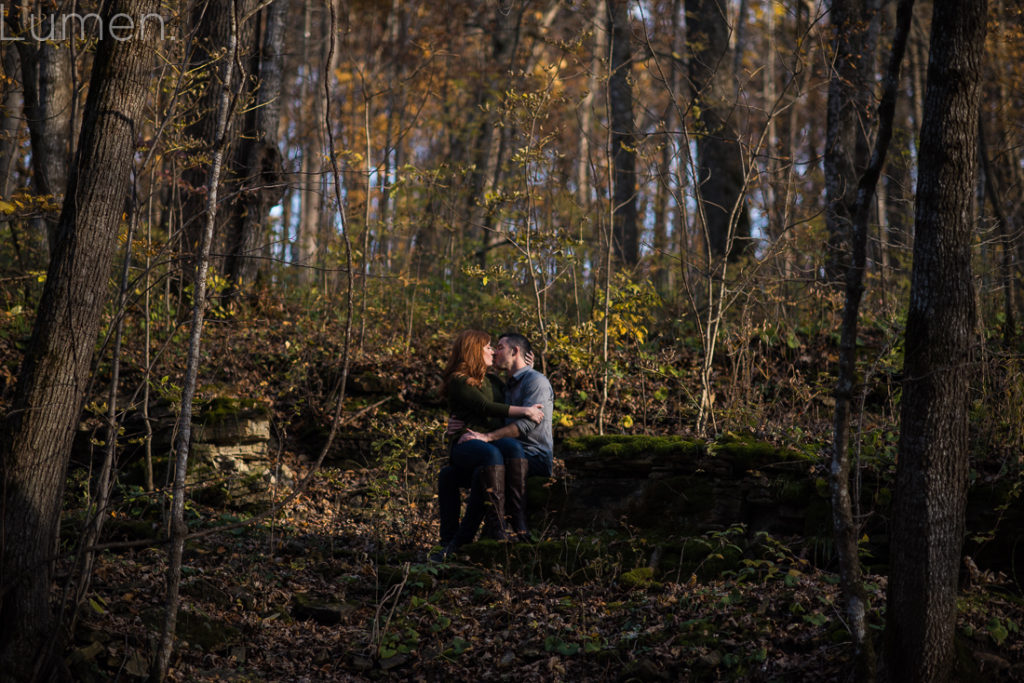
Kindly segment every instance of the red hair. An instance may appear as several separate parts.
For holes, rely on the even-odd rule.
[[[447,394],[448,387],[452,377],[457,376],[465,377],[468,384],[477,387],[481,386],[487,369],[483,357],[483,350],[490,342],[490,336],[484,331],[469,329],[459,333],[454,340],[448,363],[444,372],[443,393]]]

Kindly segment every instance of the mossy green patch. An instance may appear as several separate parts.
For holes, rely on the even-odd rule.
[[[709,446],[710,453],[716,457],[728,458],[744,469],[755,469],[788,462],[805,461],[814,461],[814,457],[793,449],[779,446],[757,439],[751,435],[742,435],[731,433],[725,433]]]
[[[219,424],[229,419],[235,419],[239,417],[245,417],[249,419],[258,418],[265,418],[269,416],[269,409],[264,403],[257,399],[229,397],[218,397],[212,399],[200,408],[200,420],[207,425],[214,425]]]
[[[679,436],[625,435],[591,435],[567,439],[562,445],[564,449],[570,452],[593,452],[603,457],[610,456],[622,456],[651,455],[659,457],[674,456],[686,456],[699,457],[705,453],[705,442],[698,440],[689,440]]]
[[[658,582],[654,581],[654,569],[650,567],[638,567],[622,573],[619,578],[622,585],[629,589],[646,589],[659,586]]]

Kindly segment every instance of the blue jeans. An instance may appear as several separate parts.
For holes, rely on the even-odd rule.
[[[450,456],[450,463],[459,470],[470,473],[478,467],[506,464],[507,459],[525,457],[521,442],[513,438],[504,438],[491,442],[485,442],[481,440],[471,440],[456,444],[452,449]]]
[[[512,438],[505,438],[490,442],[471,440],[457,444],[451,449],[450,462],[457,480],[469,480],[473,482],[465,513],[451,543],[456,548],[473,540],[486,511],[485,503],[490,503],[490,509],[493,514],[493,532],[497,538],[505,538],[505,465],[508,460],[524,460],[525,456],[520,442]],[[447,498],[439,487],[439,509],[442,515],[442,538],[446,537],[453,525],[448,509],[457,510],[457,502],[453,507],[445,504]]]

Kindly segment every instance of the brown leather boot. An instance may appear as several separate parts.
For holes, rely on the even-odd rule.
[[[506,467],[501,464],[479,468],[480,484],[484,493],[484,509],[485,525],[481,536],[497,540],[507,540],[507,535],[505,523],[505,487]]]
[[[517,540],[525,542],[529,540],[529,534],[527,516],[526,483],[529,466],[529,462],[523,458],[515,458],[507,461],[505,474],[506,484],[506,509],[509,519],[508,530]]]
[[[478,467],[473,474],[470,492],[463,517],[454,537],[445,548],[445,553],[449,554],[464,545],[473,541],[482,521],[486,518],[487,522],[481,536],[503,541],[506,537],[504,522],[504,489],[505,469],[504,465]],[[500,496],[493,495],[500,490]]]

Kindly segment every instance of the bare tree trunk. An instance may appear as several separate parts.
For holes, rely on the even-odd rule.
[[[486,264],[486,256],[490,249],[504,241],[504,237],[493,230],[493,215],[488,206],[488,196],[493,194],[500,182],[505,138],[511,133],[507,128],[499,125],[500,107],[495,106],[501,93],[507,90],[508,72],[512,69],[520,37],[520,28],[526,3],[515,2],[506,7],[495,6],[490,27],[492,50],[489,62],[492,69],[489,81],[481,85],[481,91],[478,98],[478,105],[484,112],[476,135],[473,182],[472,192],[468,198],[468,225],[481,235],[481,247],[477,253],[481,265]]]
[[[0,103],[0,198],[6,200],[10,198],[16,162],[21,155],[18,144],[18,137],[21,120],[22,100],[20,88],[16,87],[18,68],[18,53],[12,46],[3,47],[3,56],[2,60],[4,81],[2,99]],[[0,230],[6,224],[11,231],[12,243],[19,266],[24,270],[28,265],[25,261],[16,231],[14,221],[9,221],[0,217]]]
[[[869,0],[831,0],[830,17],[833,34],[832,44],[834,65],[830,74],[826,130],[825,165],[826,195],[826,226],[828,234],[826,277],[831,282],[839,281],[851,261],[850,235],[851,207],[854,201],[858,176],[867,163],[867,135],[871,90],[873,57],[868,50]]]
[[[239,63],[242,55],[249,56],[256,41],[255,21],[250,17],[251,10],[256,6],[256,0],[200,0],[193,6],[191,19],[196,35],[189,66],[191,72],[208,74],[204,88],[194,105],[198,110],[198,118],[188,129],[188,134],[196,140],[209,141],[215,138],[218,103],[222,86],[218,75],[223,69],[222,61],[228,57],[223,50],[228,43],[234,16],[233,8],[238,5],[240,23],[238,27]],[[208,186],[208,163],[201,162],[186,170],[183,175],[193,191],[186,195],[186,204],[183,211],[183,226],[186,254],[197,255],[203,238],[206,199],[202,189]],[[228,232],[232,219],[239,207],[237,202],[239,167],[232,155],[225,159],[225,172],[222,181],[222,202],[226,206],[219,214],[214,234],[217,253],[227,253]],[[228,140],[229,150],[236,150],[237,125],[234,136]],[[223,274],[224,260],[216,264]]]
[[[580,123],[579,154],[576,167],[577,201],[585,213],[588,209],[591,201],[591,185],[590,178],[592,161],[591,156],[591,140],[593,133],[595,98],[600,86],[601,62],[608,54],[607,13],[606,0],[597,0],[594,18],[590,23],[594,31],[594,45],[589,74],[587,92],[580,106]]]
[[[244,286],[252,286],[257,276],[264,224],[270,207],[280,199],[283,193],[283,158],[278,146],[277,134],[280,117],[283,74],[284,35],[287,0],[273,0],[270,5],[260,11],[258,47],[250,60],[256,98],[245,116],[244,132],[237,156],[240,179],[238,207],[233,213],[229,227],[226,274],[232,285],[231,295],[237,295]]]
[[[610,117],[612,166],[614,175],[613,212],[613,224],[611,234],[616,260],[628,266],[635,266],[639,259],[639,245],[637,220],[636,137],[633,115],[632,87],[630,81],[632,62],[631,33],[629,11],[630,0],[608,0],[608,33],[610,37],[608,96]]]
[[[300,209],[297,236],[298,247],[299,281],[304,287],[316,282],[317,248],[320,230],[323,188],[322,165],[319,161],[323,148],[319,113],[323,111],[326,95],[314,87],[311,55],[309,50],[312,39],[312,0],[305,0],[304,76],[299,97],[307,116],[301,116],[301,124],[305,131],[299,182],[300,190]],[[320,78],[329,79],[329,74],[319,73]]]
[[[140,136],[142,106],[150,83],[147,74],[153,60],[155,36],[152,21],[146,34],[124,42],[108,38],[100,41],[95,56],[81,135],[59,222],[59,233],[33,331],[0,448],[3,466],[3,534],[0,555],[0,585],[5,587],[0,606],[0,669],[18,681],[47,676],[53,667],[57,637],[49,603],[51,572],[68,456],[86,384],[106,293],[107,278],[117,241],[117,228],[124,210],[136,142]],[[103,20],[120,13],[135,17],[156,13],[156,0],[122,0],[108,3]]]
[[[39,195],[52,195],[58,202],[67,182],[67,169],[70,156],[72,99],[70,56],[57,39],[46,39],[46,29],[37,29],[44,39],[36,39],[30,28],[22,25],[23,19],[45,26],[42,17],[27,13],[23,17],[19,11],[11,11],[8,17],[15,31],[22,33],[25,39],[17,42],[21,64],[24,99],[24,109],[31,140],[33,179],[32,187]],[[50,253],[56,249],[57,223],[56,217],[46,217],[43,222]]]
[[[867,623],[867,596],[862,581],[862,572],[858,555],[859,524],[855,517],[855,502],[850,491],[851,465],[849,451],[851,408],[856,380],[856,343],[867,250],[868,222],[875,192],[892,135],[900,68],[912,18],[913,0],[901,0],[892,51],[885,77],[883,98],[879,106],[879,128],[875,147],[868,167],[858,183],[856,197],[852,207],[850,243],[852,256],[846,275],[846,297],[840,343],[830,487],[837,552],[847,620],[853,639],[854,674],[858,681],[874,681],[876,667],[874,649]]]
[[[688,17],[689,71],[699,123],[697,138],[697,182],[707,242],[713,255],[736,260],[746,248],[750,234],[749,216],[743,203],[745,184],[744,165],[734,115],[736,104],[732,97],[734,90],[729,47],[728,3],[724,0],[685,0]],[[737,218],[733,219],[734,208]]]
[[[986,23],[986,0],[966,0],[956,3],[936,3],[934,7],[917,192],[913,268],[906,332],[901,424],[892,520],[885,659],[887,680],[913,683],[949,681],[953,666],[957,583],[964,529],[968,465],[968,422],[970,361],[975,340],[975,308],[971,256],[977,150],[977,118],[980,99]]]
[[[0,197],[6,199],[10,197],[12,180],[14,173],[15,161],[20,155],[17,148],[17,136],[20,123],[21,95],[15,84],[18,67],[18,54],[15,49],[8,47],[4,49],[2,58],[4,81],[2,100],[0,104],[0,171]]]
[[[192,403],[195,394],[200,356],[200,347],[207,297],[206,283],[211,249],[217,218],[221,174],[230,141],[229,124],[231,118],[232,90],[236,78],[241,82],[243,74],[235,75],[235,62],[238,57],[239,22],[242,18],[239,0],[234,0],[228,9],[230,28],[227,38],[226,53],[221,61],[220,89],[215,118],[213,137],[209,140],[212,156],[210,168],[207,174],[206,201],[203,217],[204,227],[196,260],[193,287],[193,305],[186,367],[182,385],[181,406],[176,428],[175,463],[171,508],[171,539],[167,575],[167,593],[163,626],[150,678],[157,683],[161,683],[166,677],[172,651],[179,604],[179,590],[184,544],[188,529],[184,517],[185,481],[187,472],[191,433]]]

